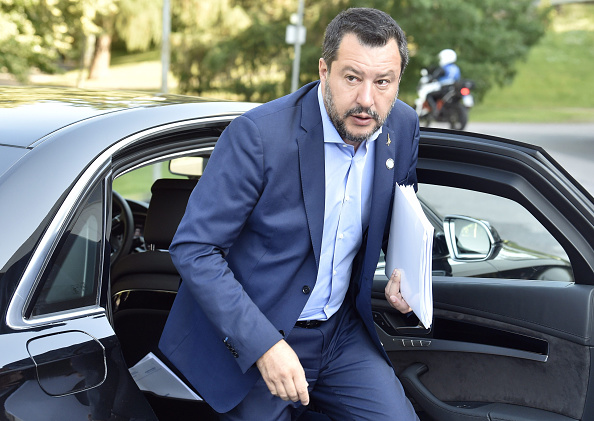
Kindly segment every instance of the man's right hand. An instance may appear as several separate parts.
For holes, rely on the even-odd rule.
[[[305,377],[305,373],[297,355],[285,340],[280,340],[257,360],[256,364],[264,380],[272,395],[277,396],[286,401],[290,400],[294,402],[300,401],[304,405],[308,405],[309,401],[308,384]]]

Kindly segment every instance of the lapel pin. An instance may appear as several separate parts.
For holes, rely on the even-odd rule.
[[[392,158],[388,158],[386,161],[386,166],[388,170],[392,170],[394,167],[394,160]]]
[[[388,132],[386,145],[389,146],[390,146],[391,142],[390,136]]]

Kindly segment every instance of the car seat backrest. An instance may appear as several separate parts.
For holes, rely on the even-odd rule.
[[[144,238],[148,248],[153,250],[158,249],[168,249],[184,213],[190,195],[197,183],[197,179],[158,179],[154,183],[151,189],[152,195],[147,213],[144,230]]]

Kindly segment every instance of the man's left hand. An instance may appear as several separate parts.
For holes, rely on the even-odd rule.
[[[385,291],[385,297],[392,307],[398,310],[404,314],[413,311],[408,304],[403,298],[400,290],[401,280],[401,272],[397,269],[395,269],[392,274],[386,286]]]

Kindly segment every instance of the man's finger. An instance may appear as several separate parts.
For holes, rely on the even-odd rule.
[[[297,399],[293,400],[295,402],[299,400],[306,407],[309,403],[309,399],[308,384],[306,380],[304,375],[295,379],[295,387],[297,394]]]
[[[257,360],[256,364],[271,394],[279,397],[284,400],[300,401],[309,403],[308,386],[303,368],[300,363],[298,357],[292,349],[284,340],[280,340]]]
[[[386,298],[390,300],[390,296],[394,295],[400,291],[400,275],[399,270],[395,269],[392,274],[386,286],[385,291]]]
[[[411,311],[410,307],[403,297],[400,289],[401,287],[401,273],[398,269],[394,269],[386,286],[385,291],[385,297],[392,307],[398,310],[403,313]]]
[[[283,383],[282,387],[284,390],[284,395],[279,397],[284,400],[290,400],[294,402],[298,401],[298,394],[295,386],[294,381],[291,377],[284,382]]]

